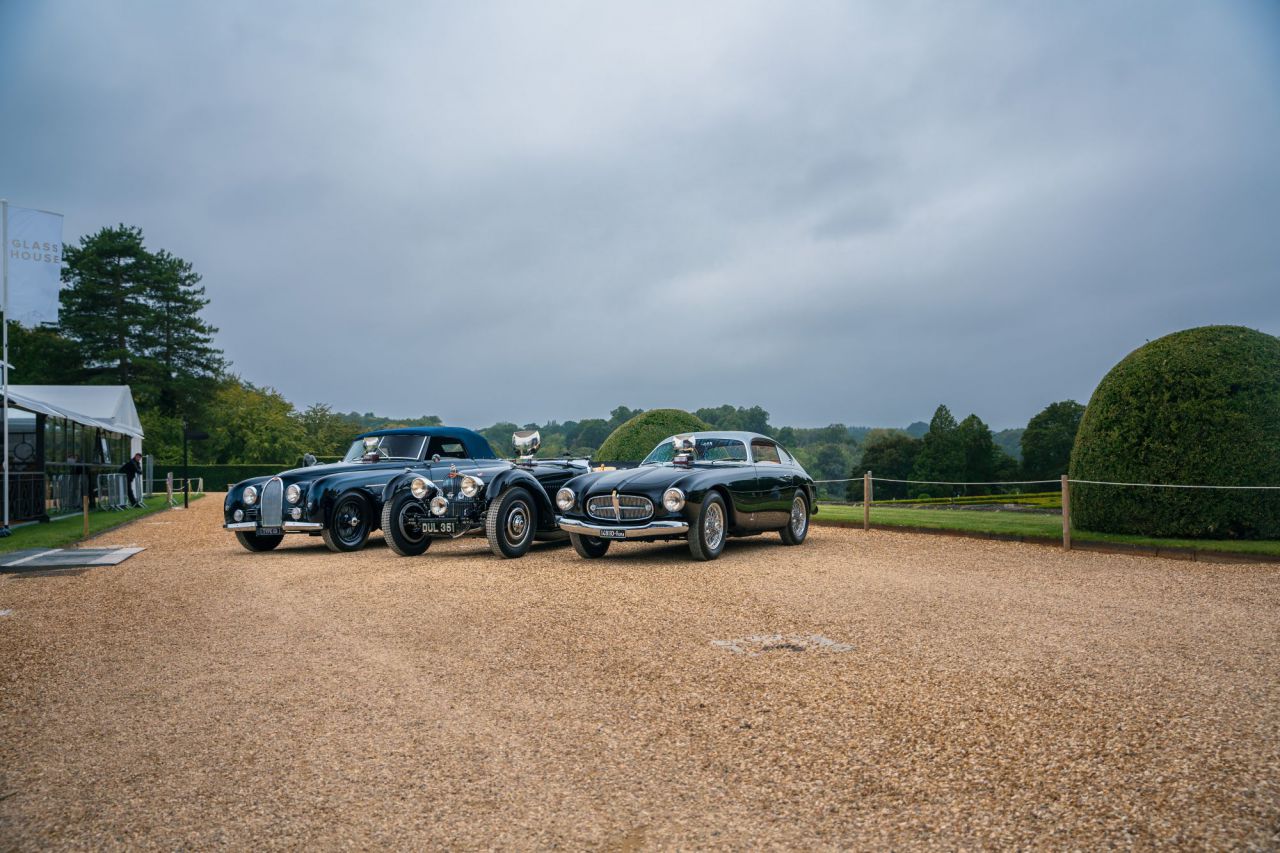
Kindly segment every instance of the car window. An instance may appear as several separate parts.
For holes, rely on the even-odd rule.
[[[393,434],[382,436],[355,440],[344,458],[344,462],[368,461],[374,458],[374,452],[379,460],[419,460],[425,440],[422,436],[407,434]]]
[[[743,462],[747,460],[745,443],[737,439],[701,437],[695,441],[695,459],[700,462]],[[646,458],[642,464],[658,464],[673,461],[674,449],[671,439],[667,439],[656,447]]]
[[[443,458],[467,458],[466,450],[462,443],[456,439],[447,437],[432,437],[429,447],[427,457],[431,458],[437,455]]]
[[[782,463],[787,464],[795,464],[795,460],[790,453],[780,446],[776,446]]]
[[[777,446],[770,442],[755,440],[752,443],[752,454],[755,462],[760,463],[781,464]]]

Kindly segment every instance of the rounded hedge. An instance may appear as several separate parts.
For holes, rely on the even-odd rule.
[[[709,425],[691,413],[676,409],[654,409],[640,414],[623,423],[613,431],[592,457],[602,461],[642,461],[661,440],[676,434],[712,429]]]
[[[1129,354],[1104,377],[1086,407],[1071,455],[1069,470],[1072,479],[1144,483],[1220,485],[1280,485],[1280,338],[1237,326],[1208,326],[1178,332],[1149,343]],[[1224,538],[1280,538],[1280,491],[1234,491],[1146,488],[1072,484],[1071,505],[1074,525],[1085,530],[1167,537]]]

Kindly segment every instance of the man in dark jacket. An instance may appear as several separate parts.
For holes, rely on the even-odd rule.
[[[119,472],[125,475],[127,480],[127,493],[128,503],[139,508],[143,505],[139,493],[135,491],[135,483],[140,477],[142,473],[142,453],[137,453],[120,467]]]

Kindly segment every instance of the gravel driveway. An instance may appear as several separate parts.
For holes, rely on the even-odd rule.
[[[397,559],[377,539],[360,555],[330,555],[316,539],[292,536],[276,553],[249,555],[219,528],[221,499],[215,496],[115,531],[94,542],[148,546],[128,563],[72,576],[0,577],[0,665],[0,847],[421,847],[913,847],[1278,846],[1280,800],[1280,567],[1202,564],[902,533],[815,528],[805,547],[783,548],[775,535],[732,543],[720,561],[696,565],[678,546],[616,545],[607,560],[587,562],[561,546],[540,546],[522,561],[497,561],[478,538],[436,543],[423,558]]]

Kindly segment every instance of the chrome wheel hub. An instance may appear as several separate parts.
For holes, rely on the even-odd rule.
[[[714,550],[718,548],[724,537],[724,515],[722,507],[718,504],[713,503],[708,506],[703,523],[704,537],[708,548]]]
[[[528,507],[521,502],[513,505],[507,516],[506,523],[506,530],[509,541],[516,542],[522,541],[528,529],[529,523]]]
[[[793,502],[790,519],[791,530],[794,535],[799,536],[803,534],[807,525],[807,520],[804,502],[802,498],[797,497]]]

